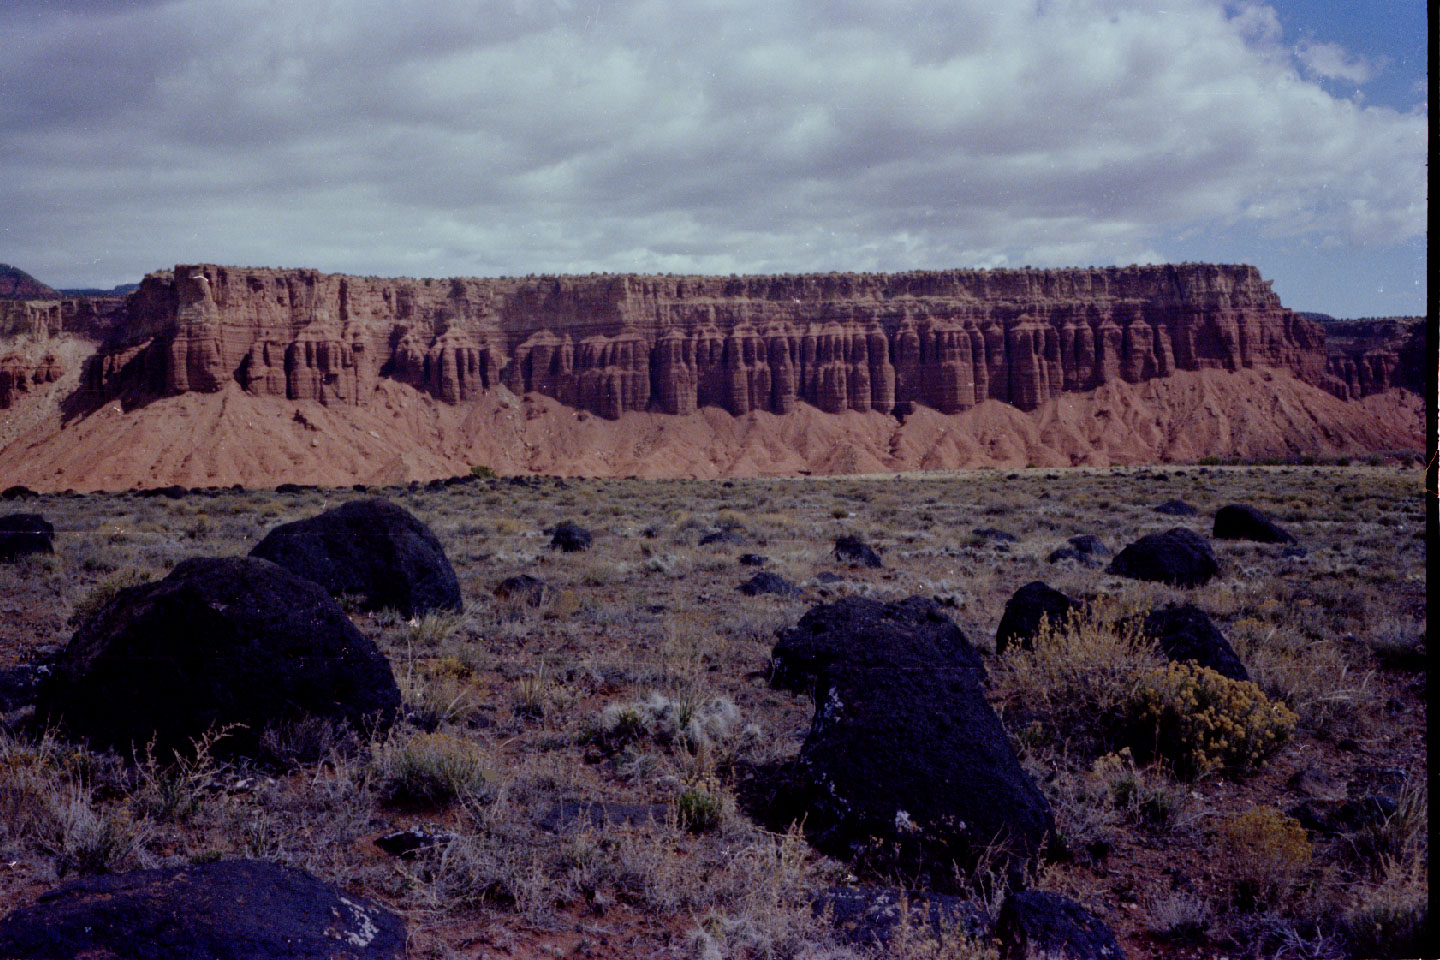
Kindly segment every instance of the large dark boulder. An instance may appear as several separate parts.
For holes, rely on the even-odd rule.
[[[1106,568],[1106,572],[1139,580],[1161,582],[1180,587],[1191,587],[1204,585],[1218,573],[1218,563],[1212,550],[1203,537],[1191,530],[1176,527],[1166,531],[1145,536],[1124,548]]]
[[[972,673],[979,684],[986,683],[986,673],[979,654],[935,600],[916,596],[892,603],[852,596],[810,608],[793,628],[781,632],[772,653],[771,681],[774,686],[804,692],[813,688],[816,677],[831,664],[844,663],[865,667],[899,667],[915,669],[958,668]]]
[[[796,767],[807,831],[818,849],[880,875],[914,877],[917,887],[958,894],[956,867],[970,870],[987,851],[999,855],[998,864],[1012,877],[1037,856],[1055,827],[1047,802],[1013,755],[1008,738],[971,670],[952,667],[866,667],[834,663],[817,680],[815,714]]]
[[[744,537],[733,529],[728,528],[702,535],[698,545],[705,546],[716,544],[729,545],[743,545],[747,542]]]
[[[1212,534],[1215,539],[1256,541],[1256,542],[1292,544],[1296,542],[1293,536],[1282,528],[1266,513],[1247,505],[1231,504],[1222,507],[1217,511]]]
[[[54,527],[39,514],[18,513],[0,516],[0,562],[12,562],[23,556],[31,554],[49,554],[54,552],[52,542]]]
[[[320,586],[270,562],[252,558],[198,558],[182,562],[163,580],[124,589],[79,627],[38,689],[36,720],[103,747],[129,752],[154,740],[161,757],[218,727],[237,725],[216,749],[224,754],[253,754],[266,725],[312,717],[330,718],[362,729],[391,723],[401,701],[388,661]]]
[[[352,501],[307,519],[281,525],[273,530],[250,552],[253,557],[270,560],[324,587],[334,596],[348,594],[361,596],[366,609],[394,609],[408,617],[435,609],[460,609],[462,601],[456,577],[439,541],[424,523],[402,508],[381,498]]]
[[[994,928],[1003,960],[1124,960],[1125,954],[1108,926],[1076,902],[1058,894],[1030,890],[1011,893],[1002,906]]]
[[[570,521],[566,521],[559,524],[554,528],[550,545],[551,549],[558,549],[564,552],[576,552],[588,550],[592,544],[593,537],[590,531]]]
[[[1155,512],[1171,516],[1195,516],[1199,511],[1192,505],[1182,500],[1176,499],[1170,499],[1154,507]]]
[[[878,553],[857,535],[847,535],[836,539],[834,547],[834,555],[838,561],[855,566],[861,566],[871,568],[882,568],[883,563]]]
[[[348,894],[302,871],[265,862],[234,860],[207,864],[147,870],[87,878],[67,883],[41,895],[33,905],[14,910],[0,922],[0,956],[10,960],[280,960],[399,960],[406,956],[405,921],[373,901]]]
[[[1165,658],[1177,662],[1192,661],[1201,666],[1210,668],[1231,679],[1245,681],[1249,679],[1246,669],[1224,636],[1204,612],[1190,604],[1172,605],[1150,611],[1143,621],[1142,634],[1155,640]]]
[[[1023,585],[1007,602],[995,637],[995,648],[997,655],[1004,653],[1012,643],[1017,643],[1024,649],[1033,649],[1033,640],[1039,633],[1042,620],[1047,620],[1053,629],[1064,630],[1074,614],[1083,610],[1083,604],[1037,580]]]
[[[25,486],[21,485],[12,485],[0,492],[0,499],[7,500],[27,499],[37,497],[36,492]]]

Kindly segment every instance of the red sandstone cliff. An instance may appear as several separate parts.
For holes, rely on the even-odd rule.
[[[537,392],[611,419],[629,410],[681,414],[716,405],[738,416],[754,410],[785,414],[802,401],[827,412],[859,411],[902,412],[919,405],[954,414],[993,398],[1029,411],[1064,392],[1087,391],[1115,381],[1136,383],[1184,370],[1274,367],[1336,392],[1320,327],[1284,308],[1253,266],[1184,265],[1062,270],[965,271],[748,277],[605,276],[428,280],[362,278],[301,270],[188,266],[146,277],[85,372],[84,387],[96,403],[127,392],[153,396],[216,391],[235,381],[251,394],[364,405],[382,377],[410,384],[449,404],[472,400],[500,383],[518,393]]]

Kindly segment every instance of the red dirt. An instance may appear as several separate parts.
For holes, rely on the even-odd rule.
[[[519,398],[501,386],[465,405],[447,405],[407,385],[383,379],[364,407],[252,396],[233,384],[216,393],[185,393],[125,411],[116,400],[81,418],[63,423],[59,402],[74,386],[71,376],[36,390],[0,420],[0,486],[23,484],[37,490],[113,490],[170,485],[388,484],[452,476],[484,464],[500,473],[703,478],[811,473],[848,474],[983,467],[1100,466],[1195,460],[1208,456],[1249,458],[1352,455],[1383,451],[1424,449],[1424,404],[1417,394],[1396,390],[1346,402],[1280,371],[1256,368],[1232,373],[1213,370],[1185,372],[1137,384],[1115,382],[1088,393],[1065,394],[1027,412],[994,400],[951,416],[923,407],[903,420],[876,412],[827,414],[803,403],[786,416],[757,411],[738,417],[710,406],[688,416],[630,412],[610,421],[534,393]]]

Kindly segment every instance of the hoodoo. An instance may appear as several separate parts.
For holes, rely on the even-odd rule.
[[[85,387],[96,402],[131,392],[155,396],[214,390],[233,380],[253,394],[363,405],[379,377],[406,382],[447,403],[462,403],[501,383],[517,393],[536,392],[611,419],[631,410],[686,414],[711,405],[739,415],[758,410],[784,414],[803,401],[826,412],[881,411],[916,404],[953,414],[994,398],[1028,411],[1063,392],[1091,390],[1112,381],[1135,383],[1183,370],[1274,367],[1317,385],[1334,387],[1319,326],[1286,309],[1254,267],[1191,264],[1094,269],[969,271],[735,277],[615,276],[426,280],[362,278],[303,271],[186,265],[146,277],[85,372]]]

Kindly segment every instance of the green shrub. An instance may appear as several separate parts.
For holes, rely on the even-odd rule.
[[[474,465],[470,471],[471,475],[486,480],[491,479],[495,479],[497,475],[494,469],[487,465]]]
[[[1142,677],[1133,710],[1142,745],[1171,760],[1181,775],[1194,776],[1224,765],[1243,769],[1256,767],[1263,758],[1286,741],[1294,730],[1297,716],[1284,705],[1269,700],[1253,682],[1231,680],[1213,670],[1190,662],[1172,663],[1147,671]]]
[[[418,734],[398,744],[393,738],[376,756],[373,767],[381,800],[393,805],[421,807],[442,807],[457,799],[474,797],[484,790],[490,779],[481,750],[476,743],[444,733]]]
[[[704,833],[715,829],[724,821],[724,799],[717,791],[713,784],[691,787],[680,794],[676,802],[677,820],[680,826],[694,833]]]
[[[1428,877],[1424,858],[1416,856],[1404,861],[1394,860],[1387,861],[1382,881],[1378,886],[1363,893],[1344,918],[1352,956],[1375,957],[1421,956],[1428,939]]]

